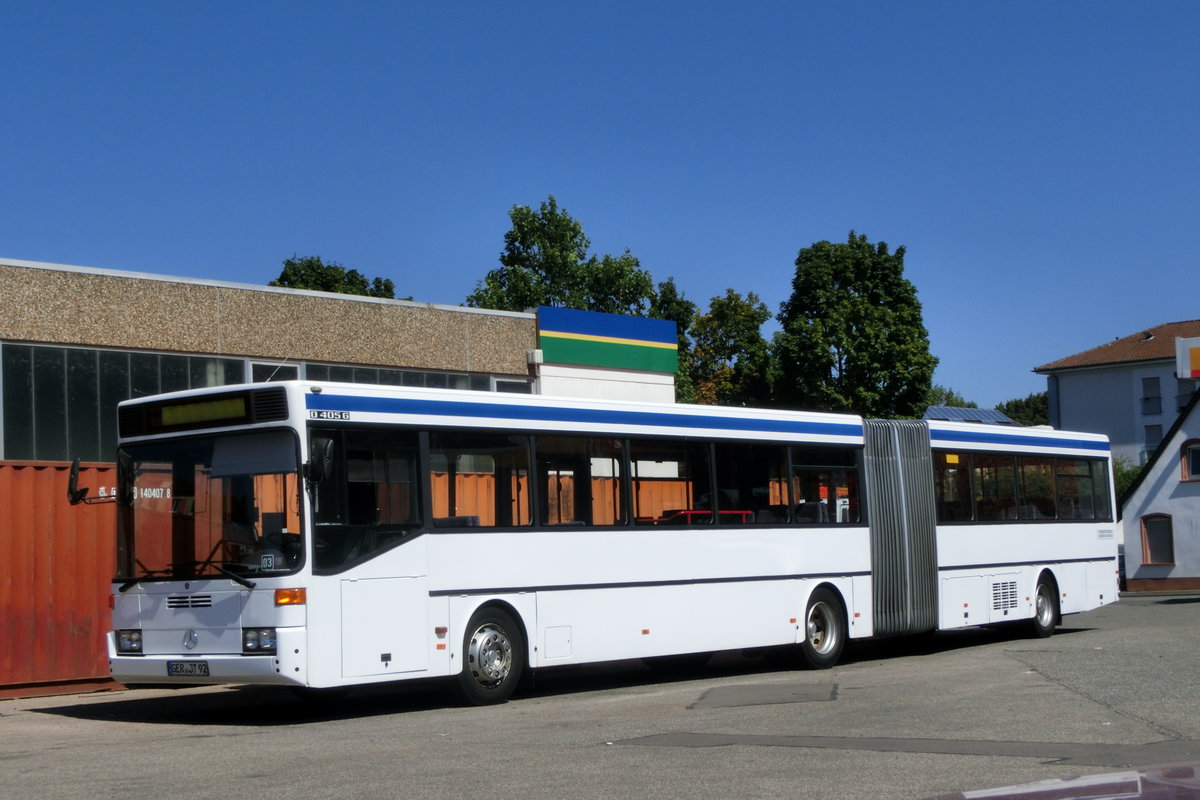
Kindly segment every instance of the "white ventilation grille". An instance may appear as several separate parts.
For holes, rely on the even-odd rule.
[[[1017,593],[1017,585],[1015,581],[995,583],[992,586],[993,606],[993,610],[1003,610],[1016,608],[1018,604]]]

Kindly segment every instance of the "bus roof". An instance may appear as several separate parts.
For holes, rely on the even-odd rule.
[[[119,405],[122,439],[193,430],[238,427],[254,423],[299,420],[541,431],[611,435],[665,435],[862,445],[864,423],[860,416],[834,413],[551,396],[304,380],[219,386],[126,400]],[[926,420],[933,448],[1070,453],[1097,455],[1109,451],[1108,439],[1102,435],[1061,431],[1043,427],[1018,427]],[[228,408],[214,405],[220,398],[247,397],[245,413],[220,416]],[[201,424],[162,425],[163,410],[171,420],[184,416],[201,420]],[[148,427],[126,424],[127,419],[142,420],[154,411],[159,424]],[[257,402],[267,392],[273,397],[271,405]],[[269,414],[259,415],[259,406],[270,407]],[[146,415],[134,410],[146,406]]]

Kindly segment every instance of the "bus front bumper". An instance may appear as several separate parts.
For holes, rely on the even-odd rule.
[[[248,655],[224,653],[187,653],[130,655],[117,653],[115,632],[110,631],[106,637],[110,670],[113,680],[123,684],[201,685],[210,684],[249,684],[307,686],[307,661],[303,645],[305,638],[304,629],[278,629],[277,653],[265,655]]]

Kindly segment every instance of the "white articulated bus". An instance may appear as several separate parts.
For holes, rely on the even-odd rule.
[[[119,409],[118,559],[108,649],[113,678],[131,684],[249,683],[325,688],[438,676],[456,677],[466,699],[479,704],[507,699],[526,669],[792,644],[816,668],[835,664],[846,640],[1020,620],[1035,635],[1050,635],[1062,614],[1085,611],[1117,600],[1117,548],[1108,442],[1100,436],[1043,429],[926,421],[874,421],[843,415],[293,381],[180,392],[124,402]]]

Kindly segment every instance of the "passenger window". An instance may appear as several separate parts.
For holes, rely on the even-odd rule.
[[[433,521],[434,527],[506,527],[529,525],[532,520],[529,483],[529,441],[525,436],[468,432],[435,432],[430,434],[430,471]]]
[[[1047,457],[1031,457],[1023,456],[1019,458],[1021,489],[1021,502],[1018,517],[1023,520],[1053,519],[1056,517],[1054,480],[1054,459]]]
[[[1057,500],[1060,519],[1079,520],[1111,519],[1108,493],[1108,477],[1105,463],[1097,460],[1081,460],[1057,459]]]
[[[837,524],[856,523],[860,521],[860,507],[857,462],[857,451],[853,449],[823,446],[793,446],[791,450],[792,471],[790,480],[792,493],[791,522],[807,524]]]
[[[705,443],[670,440],[631,440],[630,445],[634,523],[640,525],[678,525],[711,524],[713,520],[713,510],[709,464],[709,446]]]
[[[733,443],[718,443],[715,447],[715,461],[717,476],[717,519],[721,525],[755,524],[784,524],[788,522],[788,502],[786,472],[786,450],[781,446],[768,446]]]
[[[421,519],[417,481],[417,444],[415,434],[401,431],[373,430],[325,430],[312,433],[333,442],[332,460],[329,471],[316,486],[314,501],[314,556],[316,569],[332,570],[362,560],[401,541],[420,526]]]
[[[973,457],[973,466],[975,501],[978,521],[1000,521],[1017,519],[1017,509],[1015,479],[1016,475],[1014,456],[976,453]]]
[[[618,439],[559,436],[540,436],[535,439],[540,497],[541,521],[548,525],[610,525],[623,523],[626,518],[621,495],[624,455],[622,442]]]
[[[935,478],[935,493],[937,508],[937,517],[940,522],[957,521],[968,521],[972,519],[972,500],[970,478],[970,454],[940,451],[936,451],[933,455]]]

